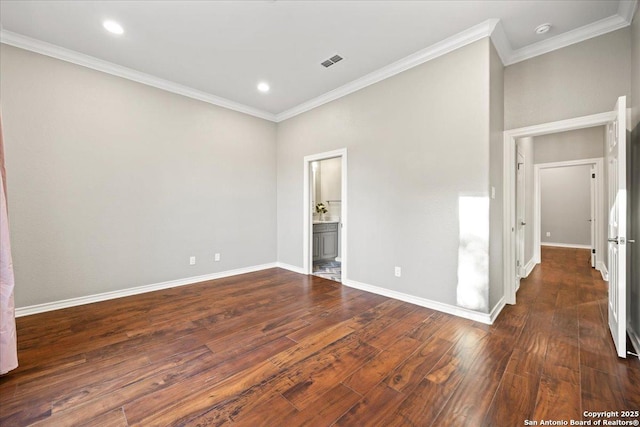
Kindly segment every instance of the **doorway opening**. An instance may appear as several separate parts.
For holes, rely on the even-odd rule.
[[[303,267],[306,274],[311,274],[341,283],[346,277],[347,187],[346,183],[347,169],[347,153],[346,148],[304,157],[304,222]]]
[[[626,249],[627,241],[627,215],[626,158],[627,134],[626,117],[627,113],[625,96],[620,96],[613,111],[533,126],[505,131],[503,143],[503,189],[505,197],[503,205],[503,278],[505,303],[515,304],[517,287],[519,280],[516,270],[516,236],[516,163],[516,142],[518,138],[531,137],[598,126],[606,126],[606,158],[608,197],[606,220],[608,224],[607,237],[608,255],[607,259],[608,281],[608,325],[619,357],[626,357],[627,279]]]
[[[603,194],[603,158],[544,163],[534,165],[534,234],[535,264],[541,263],[541,246],[569,247],[590,250],[590,266],[600,271],[604,280],[608,280],[605,258],[606,249],[603,242],[606,231],[606,222],[601,220],[606,213]]]

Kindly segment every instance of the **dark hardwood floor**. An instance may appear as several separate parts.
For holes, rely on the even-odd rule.
[[[20,368],[0,379],[0,425],[95,426],[239,425],[252,426],[433,426],[523,426],[525,420],[560,420],[583,419],[583,411],[640,410],[640,364],[638,359],[617,359],[606,325],[606,284],[588,265],[588,251],[544,248],[542,263],[520,287],[517,306],[507,306],[492,327],[346,287],[324,279],[276,269],[26,317],[17,319]]]

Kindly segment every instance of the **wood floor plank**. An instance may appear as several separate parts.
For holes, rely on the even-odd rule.
[[[524,421],[530,419],[535,406],[538,386],[538,378],[530,376],[522,376],[506,372],[503,376],[488,413],[483,424],[488,427],[497,426],[511,426],[524,425]],[[503,402],[509,402],[508,407]]]
[[[360,426],[523,425],[523,419],[580,419],[583,410],[637,409],[640,404],[640,362],[636,359],[617,359],[607,324],[607,285],[589,265],[587,250],[544,247],[541,262],[521,284],[516,305],[506,307],[491,326],[346,287],[326,279],[298,274],[278,268],[50,312],[17,319],[20,368],[0,377],[0,426],[44,425],[151,426],[215,425]],[[429,275],[425,271],[425,283],[430,286]]]
[[[289,426],[329,426],[333,424],[355,404],[362,399],[362,396],[343,384],[338,384],[304,409],[296,413],[282,418],[280,425]]]
[[[350,388],[358,393],[364,395],[387,376],[401,363],[420,347],[421,342],[409,337],[403,337],[391,345],[387,350],[383,351],[347,378],[343,383]]]
[[[542,376],[540,382],[536,400],[536,404],[531,420],[558,420],[581,419],[581,403],[580,386],[564,381],[544,376]]]

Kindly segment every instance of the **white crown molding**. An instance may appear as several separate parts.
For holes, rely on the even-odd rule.
[[[271,263],[225,271],[221,272],[175,280],[125,289],[62,300],[46,303],[17,308],[15,309],[15,317],[19,317],[87,304],[135,295],[160,290],[203,282],[243,274],[259,271],[276,267],[276,263]]]
[[[221,107],[271,121],[275,121],[276,117],[274,114],[247,106],[239,103],[163,79],[125,67],[68,49],[2,29],[0,33],[0,42],[9,45],[41,54],[89,68],[133,81],[198,100]]]
[[[618,15],[624,19],[630,24],[631,24],[638,4],[638,0],[620,0],[618,10]]]
[[[507,64],[513,52],[511,45],[505,32],[501,21],[499,21],[491,34],[491,39],[495,48],[498,53],[503,64]]]
[[[279,122],[290,118],[347,95],[373,84],[448,53],[481,39],[490,36],[499,21],[498,19],[491,19],[419,51],[382,68],[311,100],[276,115],[276,121]]]
[[[625,27],[629,25],[631,21],[617,14],[561,34],[545,40],[516,50],[505,54],[507,61],[503,61],[505,66],[511,65],[543,54],[547,53],[605,34]]]
[[[501,299],[491,313],[483,313],[448,304],[419,297],[376,286],[371,285],[352,280],[344,280],[343,285],[395,299],[431,309],[449,314],[490,325],[497,316],[504,305],[504,298]]]

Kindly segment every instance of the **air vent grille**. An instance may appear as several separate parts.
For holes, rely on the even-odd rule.
[[[335,55],[330,58],[322,62],[321,61],[321,65],[327,68],[344,59],[339,55]]]

